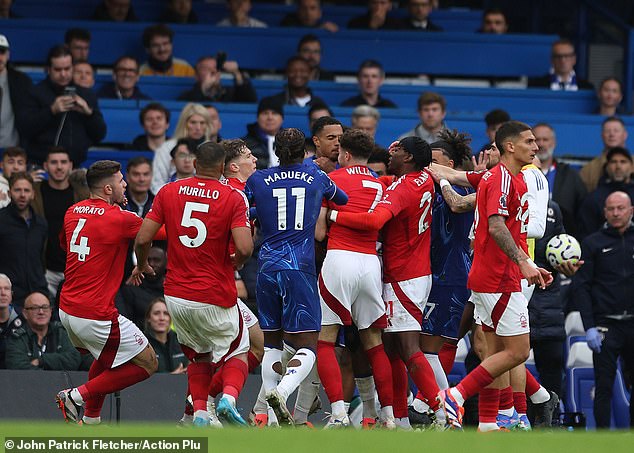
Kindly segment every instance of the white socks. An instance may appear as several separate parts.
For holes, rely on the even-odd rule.
[[[313,368],[316,358],[315,353],[311,350],[307,348],[300,348],[288,362],[286,365],[286,371],[280,382],[277,386],[277,389],[281,396],[286,400],[290,394],[294,391],[309,374]],[[291,364],[294,362],[298,362],[300,363]]]
[[[452,395],[460,406],[464,405],[465,400],[463,396],[458,390],[456,387],[452,387],[449,391],[450,391]]]
[[[293,416],[296,424],[305,424],[308,420],[308,415],[313,404],[319,392],[321,385],[316,363],[315,363],[307,377],[300,383],[297,395]]]
[[[274,348],[265,348],[264,354],[261,366],[262,372],[262,384],[266,393],[274,389],[278,384],[281,378],[280,374],[275,371],[273,367],[276,363],[280,363],[280,367],[281,365],[282,351]]]
[[[424,354],[432,368],[434,372],[435,379],[440,390],[444,390],[449,388],[448,381],[439,359],[438,354],[430,353],[424,353]]]
[[[355,382],[361,399],[363,403],[363,418],[377,418],[375,394],[375,384],[373,376],[371,375],[366,377],[355,377]]]
[[[540,386],[539,390],[535,393],[534,394],[529,396],[530,399],[532,403],[536,404],[540,404],[545,402],[549,400],[551,396],[549,392],[542,386]]]

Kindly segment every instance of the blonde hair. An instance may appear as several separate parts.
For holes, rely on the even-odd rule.
[[[172,138],[177,139],[188,138],[187,131],[187,122],[193,115],[199,115],[204,118],[206,125],[204,136],[205,140],[209,140],[211,136],[217,133],[213,128],[210,115],[207,110],[203,105],[196,103],[188,103],[183,108],[179,116],[178,122],[176,126],[174,134]]]

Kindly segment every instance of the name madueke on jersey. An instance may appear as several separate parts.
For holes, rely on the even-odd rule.
[[[274,182],[286,179],[295,179],[304,181],[309,184],[312,184],[314,180],[314,177],[305,172],[301,171],[281,171],[278,173],[273,173],[263,179],[264,182],[267,186]]]

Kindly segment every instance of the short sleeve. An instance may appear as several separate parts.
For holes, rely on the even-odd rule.
[[[163,198],[166,190],[161,189],[154,198],[151,209],[149,211],[146,215],[146,219],[147,218],[160,224],[165,224],[164,218],[163,209],[162,203],[163,205]]]
[[[466,177],[469,182],[473,188],[477,188],[485,173],[484,171],[467,171],[466,173]]]
[[[487,218],[494,215],[498,215],[508,217],[509,215],[508,207],[509,197],[509,193],[511,181],[510,175],[509,175],[499,172],[495,173],[492,173],[488,179],[485,188],[485,213]]]
[[[396,217],[404,208],[407,204],[407,197],[408,191],[404,181],[400,183],[395,183],[390,186],[385,193],[383,199],[379,202],[378,206],[381,206],[387,209],[391,212],[393,217]]]
[[[245,227],[250,228],[251,226],[249,220],[249,204],[245,194],[241,191],[237,190],[232,190],[230,194],[230,203],[228,204],[231,208],[231,229],[236,228]]]
[[[121,209],[121,216],[122,236],[129,239],[134,239],[139,231],[140,228],[143,221],[144,220],[135,213]]]

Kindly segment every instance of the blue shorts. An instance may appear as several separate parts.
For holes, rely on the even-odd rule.
[[[433,285],[427,303],[424,310],[422,329],[423,333],[428,335],[439,336],[450,339],[457,339],[460,323],[466,302],[468,301],[471,293],[467,288],[458,286],[443,286]]]
[[[273,331],[282,330],[289,333],[312,332],[321,331],[321,309],[317,286],[317,276],[297,270],[281,270],[273,272],[261,272],[257,274],[256,296],[260,326],[263,331]]]

